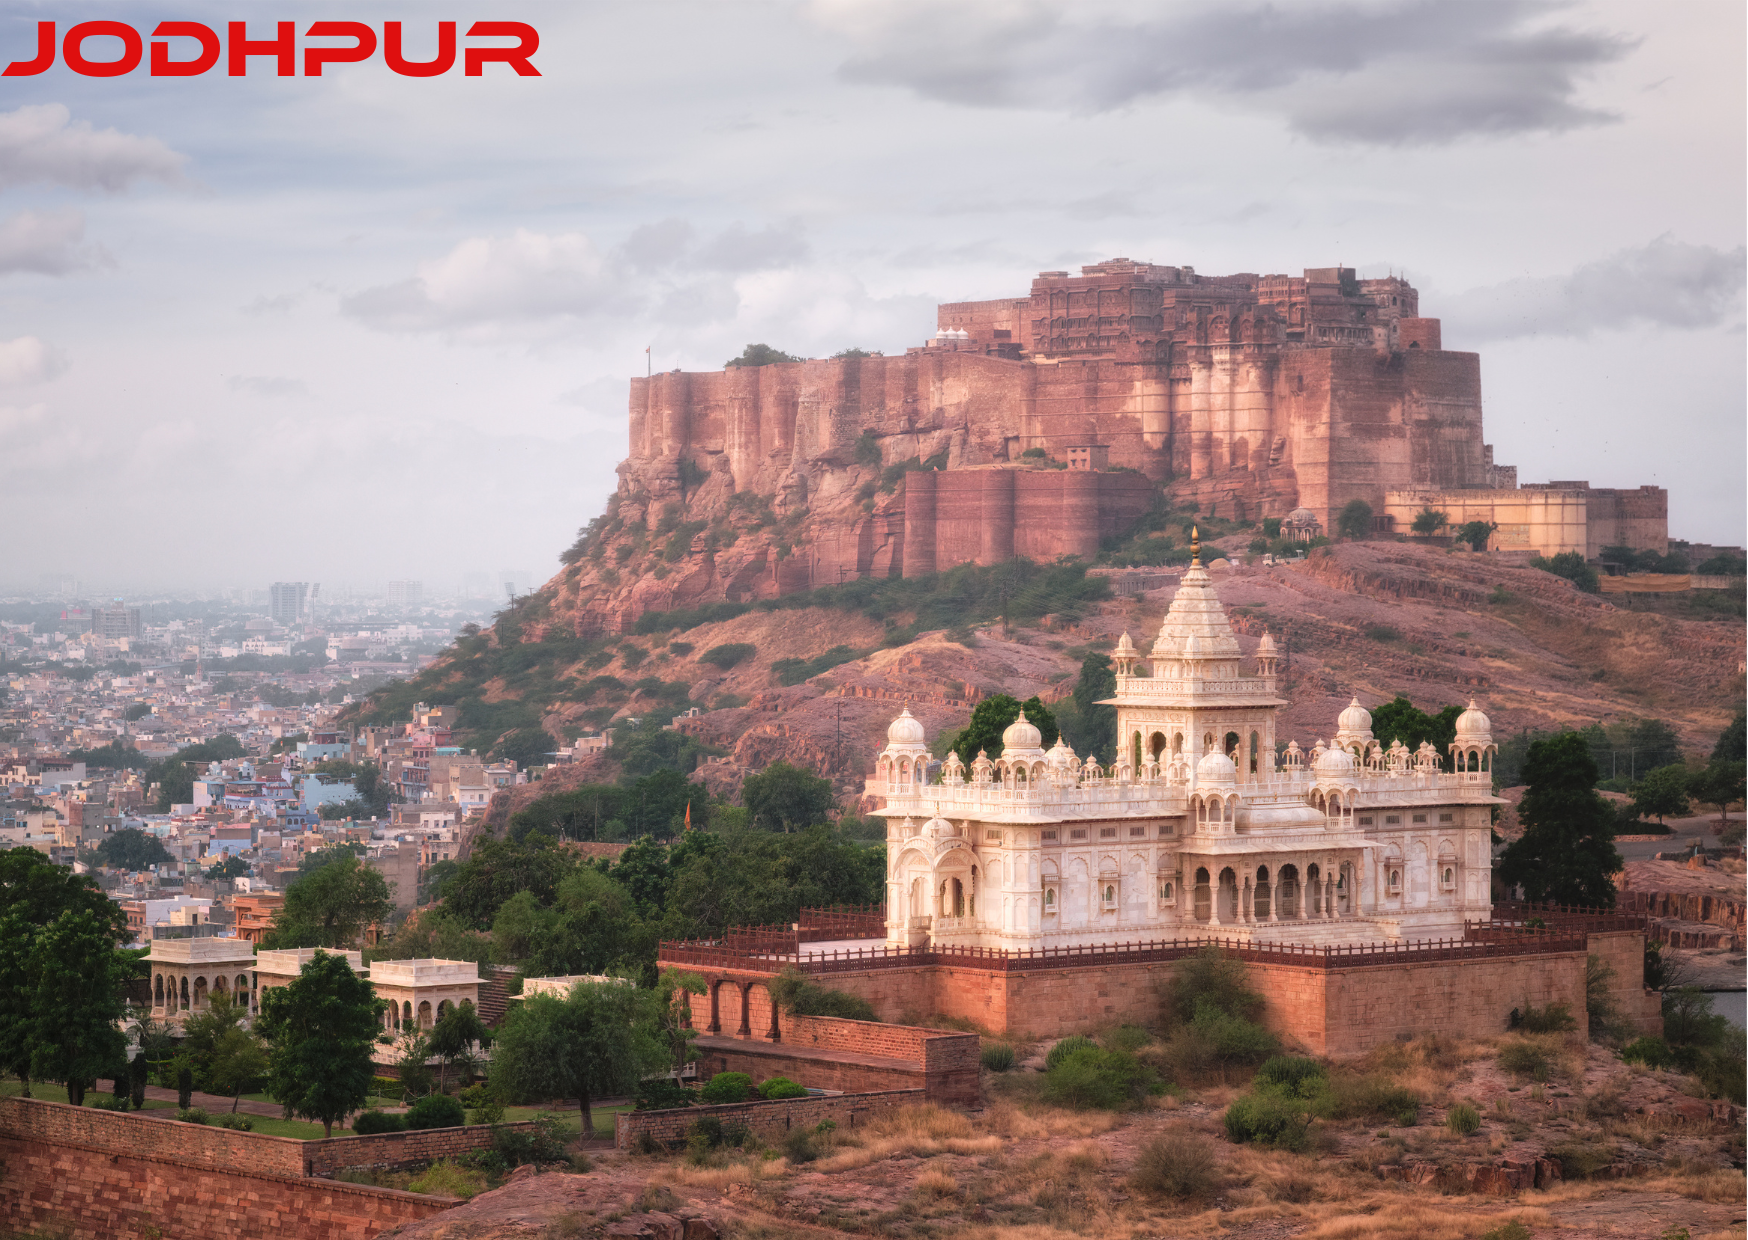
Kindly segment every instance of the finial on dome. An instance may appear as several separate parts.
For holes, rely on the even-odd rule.
[[[1192,561],[1192,566],[1200,567],[1200,551],[1199,526],[1192,525],[1191,539]]]

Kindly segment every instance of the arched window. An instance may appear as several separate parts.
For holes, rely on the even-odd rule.
[[[1253,775],[1259,773],[1260,737],[1257,732],[1251,731],[1250,736],[1248,771]]]
[[[1105,884],[1103,894],[1103,902],[1105,907],[1110,908],[1116,907],[1116,889],[1114,884]]]
[[[403,1004],[403,1016],[402,1021],[403,1027],[411,1027],[413,1022],[413,1009],[409,1000]]]
[[[1159,895],[1159,899],[1164,903],[1171,903],[1174,899],[1174,885],[1171,881],[1167,881],[1160,884]]]
[[[189,986],[189,979],[185,976],[180,979],[180,1007],[185,1010],[189,1009],[190,1005]]]
[[[1044,892],[1044,905],[1047,910],[1053,910],[1056,902],[1056,892],[1054,888],[1046,888]]]

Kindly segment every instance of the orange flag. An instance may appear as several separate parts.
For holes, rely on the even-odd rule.
[[[688,800],[685,812],[684,831],[690,831],[690,803]]]

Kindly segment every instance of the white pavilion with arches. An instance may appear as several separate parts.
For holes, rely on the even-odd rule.
[[[888,941],[893,944],[937,943],[1019,950],[1199,936],[1301,943],[1348,943],[1461,937],[1464,921],[1490,917],[1493,740],[1489,721],[1472,700],[1457,722],[1450,772],[1431,746],[1381,745],[1357,696],[1340,714],[1330,743],[1277,745],[1278,673],[1276,643],[1265,631],[1249,668],[1199,553],[1191,562],[1150,650],[1144,657],[1126,632],[1113,652],[1119,744],[1112,766],[1078,755],[1061,739],[1046,751],[1039,729],[1022,715],[1005,731],[998,756],[979,753],[969,767],[950,752],[932,783],[924,726],[905,709],[892,724],[866,791],[881,798],[888,825]]]

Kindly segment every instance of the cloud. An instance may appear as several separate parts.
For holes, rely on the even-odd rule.
[[[1439,299],[1448,335],[1475,343],[1525,336],[1584,336],[1598,330],[1619,329],[1641,324],[1677,329],[1717,327],[1742,311],[1748,270],[1748,250],[1741,246],[1728,250],[1679,242],[1665,235],[1638,249],[1624,250],[1560,276],[1521,278]]]
[[[113,259],[99,246],[81,244],[84,233],[84,216],[79,210],[69,208],[42,212],[24,211],[0,221],[0,274],[27,272],[49,275],[62,275],[82,269],[113,265]]]
[[[174,184],[182,180],[182,168],[187,159],[157,139],[123,133],[114,129],[96,129],[87,121],[72,121],[68,108],[60,104],[24,105],[10,112],[0,112],[0,189],[41,182],[86,191],[120,192],[142,178]]]
[[[227,385],[231,390],[265,398],[304,398],[310,395],[307,385],[300,379],[272,376],[232,376],[227,379]]]
[[[822,0],[812,9],[817,21],[858,44],[838,72],[850,82],[901,87],[928,99],[974,107],[1043,108],[1084,114],[1114,110],[1153,98],[1190,97],[1277,114],[1295,131],[1320,142],[1395,145],[1445,143],[1469,136],[1559,131],[1607,123],[1617,118],[1577,100],[1581,79],[1631,50],[1634,42],[1613,34],[1535,24],[1557,8],[1544,0],[1407,0],[1293,5],[1182,4],[1151,10],[1010,0],[999,5]]]
[[[0,405],[0,435],[22,430],[33,426],[42,420],[48,407],[40,402],[27,406],[8,406]],[[12,464],[18,464],[15,459]]]
[[[303,298],[301,293],[284,293],[272,296],[260,295],[240,309],[242,313],[253,316],[268,315],[282,315],[288,313]]]
[[[44,382],[62,373],[67,367],[66,359],[55,349],[34,336],[26,336],[8,341],[0,341],[0,387],[18,387]]]
[[[489,334],[515,327],[571,319],[647,317],[665,325],[691,327],[733,318],[739,303],[735,278],[791,267],[806,258],[807,245],[799,224],[752,230],[739,223],[703,240],[684,220],[668,219],[634,229],[622,244],[604,251],[583,233],[549,234],[520,229],[507,237],[479,237],[462,241],[445,256],[419,263],[414,277],[342,297],[342,313],[377,328],[392,331],[465,331]]]

